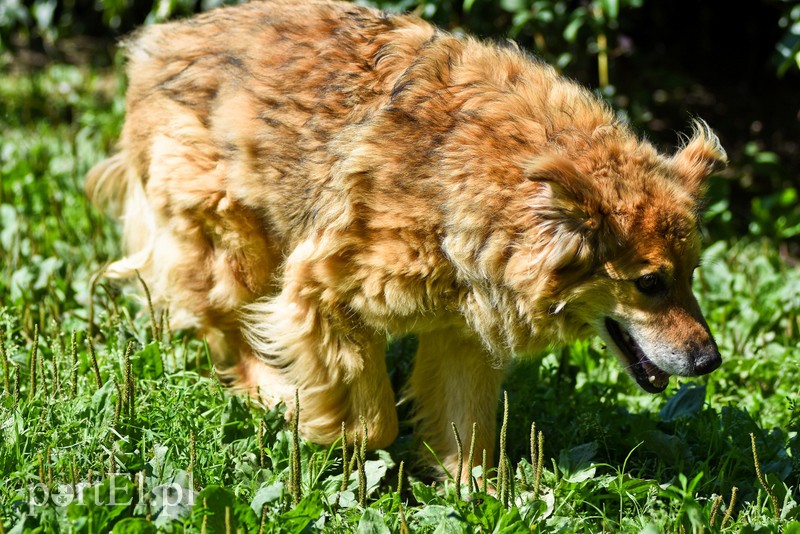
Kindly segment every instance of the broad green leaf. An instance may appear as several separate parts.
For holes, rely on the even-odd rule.
[[[359,521],[357,529],[357,534],[391,534],[390,530],[386,525],[383,516],[376,510],[372,508],[367,508]]]
[[[153,341],[148,344],[141,350],[132,355],[131,360],[131,366],[136,376],[141,377],[146,377],[150,379],[162,378],[164,372],[163,361],[163,357],[160,345],[158,341]]]
[[[297,506],[280,516],[280,524],[283,530],[290,534],[299,534],[305,530],[311,523],[316,522],[324,511],[324,504],[322,495],[320,491],[314,491],[301,499]]]
[[[260,516],[262,510],[265,505],[284,498],[286,494],[284,482],[282,481],[278,481],[261,488],[255,494],[251,503],[251,507],[256,514]]]
[[[494,531],[497,534],[528,534],[530,531],[530,527],[524,523],[517,508],[513,505],[509,510],[505,510],[501,517],[500,521]]]
[[[426,504],[430,504],[438,500],[438,493],[436,487],[429,486],[419,481],[411,481],[411,486],[414,497],[421,503]]]
[[[583,482],[593,477],[597,469],[592,465],[592,461],[597,452],[597,443],[591,442],[573,448],[568,451],[561,451],[559,458],[558,467],[567,482],[578,483]]]
[[[492,532],[499,523],[504,510],[503,504],[493,496],[486,495],[481,497],[480,503],[467,512],[466,520],[469,524],[482,527],[482,531]]]
[[[691,383],[683,383],[680,388],[667,402],[664,407],[660,410],[659,415],[664,422],[673,422],[682,418],[689,418],[694,416],[702,410],[704,404],[706,391],[705,386]]]
[[[436,505],[427,505],[413,515],[421,527],[435,527],[434,532],[442,534],[447,533],[458,533],[465,532],[467,528],[467,524],[460,518],[456,510],[450,506]]]

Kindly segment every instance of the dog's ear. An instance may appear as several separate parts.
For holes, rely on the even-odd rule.
[[[556,153],[538,156],[528,163],[525,170],[530,184],[537,189],[527,197],[527,204],[532,216],[539,220],[536,226],[548,242],[547,268],[553,271],[575,264],[590,265],[592,261],[605,254],[603,240],[597,237],[607,225],[596,185],[589,176],[583,173],[565,156]]]
[[[599,213],[596,195],[593,194],[595,187],[590,177],[581,172],[567,156],[552,153],[538,156],[528,162],[524,172],[529,181],[541,184],[537,193],[531,200],[530,205],[538,216],[546,219],[560,221],[568,225],[569,229],[584,232],[596,229],[599,224]]]
[[[727,164],[727,156],[718,139],[705,122],[697,119],[693,125],[693,134],[682,148],[671,158],[671,162],[685,186],[694,196],[701,197],[704,192],[706,178],[711,174],[723,169]]]

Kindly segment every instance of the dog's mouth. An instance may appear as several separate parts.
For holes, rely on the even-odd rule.
[[[610,336],[619,349],[626,361],[627,369],[641,388],[650,393],[660,393],[665,390],[669,382],[670,375],[661,369],[650,360],[628,332],[617,322],[607,317],[604,324]]]

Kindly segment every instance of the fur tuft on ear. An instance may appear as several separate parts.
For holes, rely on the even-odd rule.
[[[727,156],[725,151],[722,147],[718,138],[704,121],[698,119],[693,122],[693,133],[684,146],[671,158],[671,162],[677,171],[680,178],[689,191],[696,196],[702,196],[705,180],[709,175],[722,169],[727,165]]]

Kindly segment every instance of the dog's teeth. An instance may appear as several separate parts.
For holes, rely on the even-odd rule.
[[[626,342],[630,344],[632,340],[632,339],[629,333],[625,331],[623,331],[623,337]]]

